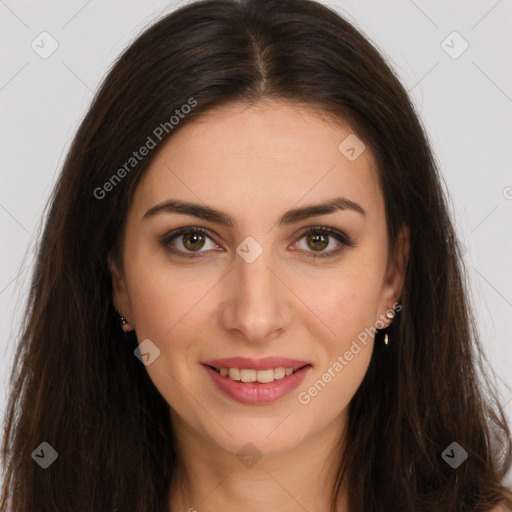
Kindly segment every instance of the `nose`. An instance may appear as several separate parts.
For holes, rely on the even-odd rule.
[[[278,266],[269,251],[265,251],[254,261],[250,264],[237,255],[234,262],[235,268],[230,274],[226,290],[226,298],[218,309],[221,323],[225,329],[236,335],[240,338],[254,344],[262,344],[275,338],[286,331],[291,321],[293,308],[289,298],[294,296],[279,275]]]

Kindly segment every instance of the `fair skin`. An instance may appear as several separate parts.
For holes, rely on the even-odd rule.
[[[360,385],[369,365],[374,339],[372,334],[343,368],[332,377],[332,367],[366,328],[387,326],[391,321],[384,316],[400,298],[409,251],[409,233],[404,227],[398,238],[395,254],[389,260],[383,197],[378,184],[374,160],[368,148],[352,162],[338,150],[339,144],[353,132],[347,124],[327,122],[310,109],[284,102],[266,101],[252,107],[232,104],[209,112],[177,131],[159,151],[137,188],[127,219],[122,249],[123,269],[110,259],[115,307],[129,320],[124,330],[136,329],[138,343],[149,338],[161,353],[147,368],[149,376],[170,407],[173,429],[182,459],[178,483],[169,495],[171,510],[206,512],[237,509],[252,512],[264,510],[326,512],[338,462],[333,456],[346,428],[349,403]],[[263,404],[240,403],[217,389],[201,361],[239,356],[255,359],[270,356],[288,357],[311,363],[299,387],[274,402]],[[226,226],[211,220],[166,211],[143,217],[148,210],[170,198],[210,206],[235,218],[236,226]],[[366,214],[347,208],[282,225],[277,222],[287,210],[323,203],[341,196],[359,205]],[[202,253],[194,259],[170,253],[158,241],[172,231],[184,227],[204,227],[208,235],[185,244],[188,237],[181,235],[168,244],[177,251]],[[307,241],[307,229],[324,225],[345,234],[354,244],[336,255],[332,251],[343,245],[332,235]],[[251,236],[264,251],[250,264],[235,250],[247,237]],[[299,402],[298,393],[306,391],[331,368],[331,379],[307,404]],[[250,454],[262,457],[250,468],[236,454],[248,443],[253,443]],[[339,511],[347,511],[345,488],[339,496]],[[329,257],[313,257],[317,252],[332,253]]]

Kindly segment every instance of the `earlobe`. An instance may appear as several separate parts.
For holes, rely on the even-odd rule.
[[[398,260],[397,264],[399,273],[401,277],[400,286],[400,296],[402,291],[409,259],[410,249],[410,230],[409,225],[403,224],[399,235]]]
[[[393,266],[393,280],[394,296],[393,298],[394,302],[398,301],[402,293],[405,280],[406,271],[409,258],[410,244],[410,229],[408,225],[403,224],[398,235],[395,250]]]
[[[409,258],[410,242],[410,233],[409,226],[403,224],[397,236],[393,258],[390,262],[387,271],[384,285],[384,289],[379,309],[386,311],[392,311],[399,302],[402,293],[405,280],[406,271]]]
[[[125,289],[123,277],[118,265],[114,260],[114,259],[110,253],[107,258],[109,270],[110,270],[112,281],[113,294],[116,295],[123,291]]]
[[[112,281],[112,299],[114,306],[120,317],[120,322],[124,331],[127,332],[133,330],[134,326],[130,322],[132,315],[131,307],[128,293],[123,273],[120,269],[119,266],[110,253],[107,258],[109,270],[110,270]]]

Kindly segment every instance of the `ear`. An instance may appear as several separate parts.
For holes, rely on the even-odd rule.
[[[387,311],[394,309],[396,304],[401,296],[404,284],[407,265],[409,259],[410,243],[410,230],[408,225],[403,224],[397,236],[394,253],[388,264],[382,290],[378,311],[381,315],[385,315]],[[384,320],[389,323],[392,322],[388,319]]]
[[[113,256],[109,254],[107,259],[112,279],[112,298],[115,309],[129,322],[121,326],[125,332],[134,330],[134,324],[129,321],[133,319],[132,312],[132,308],[123,273]]]

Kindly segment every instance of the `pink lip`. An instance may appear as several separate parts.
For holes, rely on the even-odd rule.
[[[242,357],[233,357],[231,358],[227,358],[215,360],[203,361],[202,364],[216,367],[217,368],[237,368],[262,370],[281,367],[288,368],[298,368],[310,364],[309,362],[292,359],[276,357],[268,357],[256,360]]]
[[[311,369],[311,365],[308,364],[290,375],[278,380],[268,383],[246,383],[239,381],[235,381],[227,377],[225,377],[209,366],[202,364],[219,390],[229,397],[237,401],[245,404],[258,405],[267,404],[275,401],[290,393],[293,389],[297,388],[304,378],[307,372]],[[264,369],[269,368],[266,362],[263,364],[267,365]],[[222,360],[223,365],[228,360]],[[254,363],[261,365],[261,361]],[[249,368],[243,364],[242,368]],[[286,367],[294,367],[294,364]],[[277,367],[286,365],[279,364]],[[225,366],[228,367],[239,367],[237,366]],[[293,360],[286,360],[288,363]],[[271,364],[270,368],[274,367]]]

